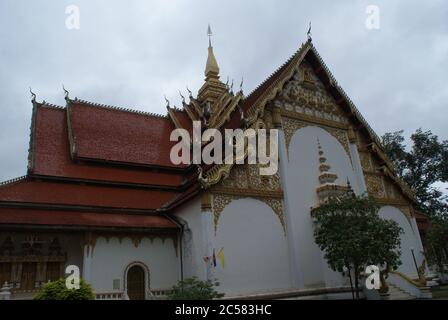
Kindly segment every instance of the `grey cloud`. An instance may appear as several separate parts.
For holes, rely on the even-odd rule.
[[[400,129],[409,134],[419,127],[430,129],[444,139],[448,138],[447,118],[448,22],[448,4],[444,1],[330,1],[185,1],[90,1],[84,0],[62,1],[40,0],[35,1],[1,0],[0,8],[0,181],[25,174],[31,112],[28,89],[31,85],[41,100],[63,105],[62,82],[70,91],[71,95],[101,103],[131,107],[164,114],[164,93],[175,104],[179,105],[178,89],[185,90],[186,84],[196,91],[202,84],[207,45],[206,28],[210,21],[214,32],[213,43],[223,79],[228,76],[238,82],[244,76],[246,94],[253,89],[288,58],[305,41],[308,22],[312,21],[313,42],[339,82],[378,134]],[[65,29],[65,7],[70,4],[78,5],[81,13],[81,29],[77,31]],[[379,5],[381,21],[380,29],[370,31],[365,28],[366,8],[370,4]]]

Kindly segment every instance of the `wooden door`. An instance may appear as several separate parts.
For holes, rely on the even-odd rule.
[[[8,282],[9,285],[11,281],[11,273],[12,267],[11,263],[0,263],[0,287],[2,287],[5,282]]]
[[[49,262],[47,263],[46,272],[46,281],[56,281],[61,278],[61,263],[59,262]]]
[[[130,300],[145,300],[145,274],[144,269],[140,266],[136,265],[131,267],[128,271],[127,276],[127,293]]]
[[[23,263],[22,266],[22,274],[21,278],[20,289],[25,290],[31,290],[35,289],[36,273],[36,263]]]

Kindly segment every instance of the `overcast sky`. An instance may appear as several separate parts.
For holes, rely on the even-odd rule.
[[[248,93],[284,62],[305,41],[309,21],[312,21],[313,43],[338,81],[379,135],[404,128],[406,136],[420,127],[429,129],[444,139],[448,138],[448,1],[299,1],[295,0],[267,1],[147,1],[108,1],[0,0],[0,181],[25,174],[31,113],[29,86],[33,88],[39,99],[64,106],[62,83],[70,92],[70,96],[91,101],[165,114],[164,94],[176,105],[180,106],[179,89],[184,91],[187,84],[195,93],[202,83],[208,43],[206,32],[208,23],[212,25],[214,50],[224,79],[228,76],[238,83],[243,75],[245,80],[244,89]],[[80,9],[80,30],[66,28],[66,8],[74,4]],[[366,26],[366,7],[375,4],[379,9],[379,29],[369,30]]]

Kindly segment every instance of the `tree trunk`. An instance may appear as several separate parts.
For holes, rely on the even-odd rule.
[[[352,280],[351,271],[350,267],[347,267],[348,271],[349,278],[350,282],[352,297],[353,300],[355,300],[354,291],[353,284]]]
[[[354,265],[354,270],[355,282],[356,298],[358,301],[359,299],[359,285],[358,276],[359,278],[358,271],[359,273],[358,269],[358,266],[356,265]]]

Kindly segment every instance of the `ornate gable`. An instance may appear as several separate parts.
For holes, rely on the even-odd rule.
[[[293,134],[299,129],[308,125],[315,125],[319,126],[331,134],[341,143],[350,159],[348,130],[350,125],[350,120],[346,113],[344,112],[322,82],[317,76],[309,63],[305,59],[295,71],[291,79],[286,82],[283,88],[269,105],[272,108],[279,108],[281,113],[287,148],[288,149]]]
[[[210,42],[209,47],[209,55],[205,72],[206,76],[205,83],[199,91],[197,99],[190,96],[190,103],[183,103],[185,111],[192,120],[200,120],[210,128],[257,128],[261,127],[269,129],[274,127],[283,129],[285,136],[287,148],[295,131],[309,125],[318,126],[330,133],[341,143],[353,165],[353,161],[350,150],[350,144],[356,144],[359,152],[368,192],[384,202],[409,206],[414,200],[413,192],[395,175],[393,166],[382,150],[380,140],[353,103],[336,81],[309,38],[297,51],[293,56],[249,95],[245,98],[241,91],[233,95],[233,89],[219,80],[219,70]],[[236,166],[223,164],[207,167],[200,171],[199,180],[206,189],[218,184],[229,177]]]

